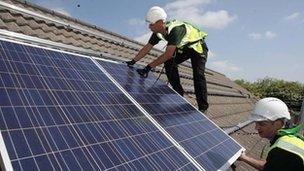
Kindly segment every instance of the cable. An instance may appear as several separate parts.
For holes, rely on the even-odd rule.
[[[248,132],[242,129],[239,130],[243,132],[242,135],[255,135],[259,133],[257,132]],[[242,133],[235,133],[240,135]]]
[[[152,87],[156,84],[163,72],[163,70],[165,66],[163,66],[158,76],[152,85]]]
[[[167,77],[169,75],[171,75],[174,65],[175,67],[175,64],[177,68],[177,65],[175,61],[175,57],[177,52],[175,51],[172,58],[174,59],[172,59],[173,61],[171,67],[168,73],[167,72],[166,70]],[[165,63],[161,70],[157,78],[152,85],[152,87],[156,84],[163,72],[164,67],[165,69]],[[168,80],[167,85],[169,81],[169,77]]]

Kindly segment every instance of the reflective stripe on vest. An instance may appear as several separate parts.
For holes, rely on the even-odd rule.
[[[303,159],[303,165],[304,163],[304,141],[292,135],[281,136],[270,148],[269,151],[277,147],[285,150],[295,154]]]
[[[208,35],[204,32],[199,30],[199,29],[188,23],[175,20],[170,21],[166,22],[166,26],[168,29],[168,34],[170,34],[171,30],[175,27],[183,25],[185,25],[186,29],[186,33],[179,44],[176,46],[178,49],[182,49],[185,45],[189,45],[188,47],[192,48],[199,53],[201,53],[203,52],[203,48],[200,42],[200,40],[203,40]],[[157,36],[161,39],[166,41],[162,34],[158,33]]]

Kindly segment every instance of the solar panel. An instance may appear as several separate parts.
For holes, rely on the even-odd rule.
[[[161,81],[155,82],[156,79],[151,73],[148,78],[142,78],[135,72],[135,68],[128,68],[127,66],[98,60],[98,63],[109,72],[126,91],[164,128],[205,170],[222,170],[227,168],[231,162],[235,161],[242,149],[242,147],[220,129],[211,121],[205,116],[197,110],[183,98]]]
[[[68,53],[18,43],[1,40],[0,45],[0,128],[1,132],[0,141],[1,156],[6,169],[23,170],[179,170],[192,170],[197,169],[192,163],[142,112],[99,68],[90,58]]]

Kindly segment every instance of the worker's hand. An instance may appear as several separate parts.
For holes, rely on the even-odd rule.
[[[137,69],[138,74],[145,78],[147,78],[149,71],[153,68],[148,65],[144,68],[142,69]]]
[[[126,63],[128,67],[133,67],[133,65],[138,61],[136,61],[133,59],[129,61],[124,62]]]
[[[246,151],[243,151],[237,160],[241,161],[245,161],[247,159],[245,158],[249,158],[248,157],[245,152]]]

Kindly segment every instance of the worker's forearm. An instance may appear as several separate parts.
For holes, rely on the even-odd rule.
[[[239,159],[239,160],[244,162],[255,168],[259,170],[263,170],[264,166],[266,162],[265,160],[261,160],[255,159],[246,155],[244,155],[240,158]]]
[[[151,63],[148,65],[151,66],[153,68],[165,62],[171,58],[172,58],[174,53],[176,49],[176,46],[174,45],[170,45],[168,46],[167,47],[165,53],[164,53]]]
[[[150,44],[146,44],[138,53],[135,57],[134,59],[135,61],[139,61],[141,59],[147,54],[149,53],[149,52],[153,47],[154,46]]]
[[[155,60],[148,65],[153,68],[163,63],[172,57],[173,56],[167,56],[164,54],[163,54],[160,56]]]

